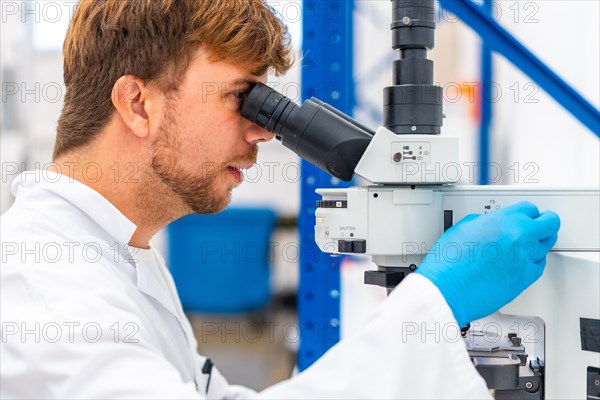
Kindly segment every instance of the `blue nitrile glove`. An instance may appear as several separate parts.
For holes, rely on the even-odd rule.
[[[439,289],[449,305],[460,327],[472,321],[486,316],[496,311],[511,301],[541,276],[546,264],[546,255],[556,242],[561,219],[554,212],[548,211],[541,214],[536,206],[528,202],[522,202],[489,214],[467,216],[446,232],[427,255],[416,272],[431,280]]]

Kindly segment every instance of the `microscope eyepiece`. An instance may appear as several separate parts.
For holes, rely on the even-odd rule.
[[[265,129],[275,134],[280,138],[277,132],[275,132],[275,128],[285,109],[289,107],[294,108],[297,106],[292,101],[283,95],[264,84],[258,83],[250,92],[244,102],[241,112],[242,116]]]
[[[241,110],[241,115],[252,122],[275,134],[277,139],[302,158],[340,179],[347,181],[352,178],[355,168],[371,140],[374,132],[327,104],[313,98],[299,105],[275,90],[259,82],[252,90],[245,101]]]

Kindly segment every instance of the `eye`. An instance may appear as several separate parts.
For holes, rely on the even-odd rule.
[[[250,90],[241,90],[243,91],[239,91],[231,93],[232,96],[240,103],[240,107],[243,105],[247,98],[250,92]]]

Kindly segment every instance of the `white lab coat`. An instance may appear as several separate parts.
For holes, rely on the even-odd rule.
[[[486,385],[471,363],[447,303],[434,285],[422,276],[409,276],[380,307],[371,321],[357,334],[338,344],[306,371],[259,394],[249,389],[229,384],[217,369],[213,368],[207,393],[208,375],[201,372],[206,358],[197,353],[197,343],[174,290],[173,282],[163,260],[159,259],[160,274],[155,273],[126,246],[136,227],[108,201],[89,187],[62,175],[38,171],[21,174],[11,186],[17,202],[1,218],[2,261],[1,272],[1,333],[0,398],[248,398],[252,397],[275,398],[490,398]]]

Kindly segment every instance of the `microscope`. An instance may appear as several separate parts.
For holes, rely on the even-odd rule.
[[[545,275],[499,312],[463,327],[462,334],[473,363],[496,399],[600,398],[600,190],[536,188],[520,186],[457,186],[463,172],[459,163],[458,139],[440,135],[444,117],[442,88],[433,84],[433,61],[427,59],[427,51],[434,47],[435,17],[434,0],[393,0],[393,49],[400,54],[393,66],[393,85],[384,89],[384,125],[375,132],[327,104],[312,98],[299,105],[265,85],[257,84],[247,97],[241,112],[244,117],[275,134],[277,139],[301,157],[334,176],[347,182],[356,174],[371,184],[343,189],[317,189],[322,198],[316,208],[315,238],[321,251],[334,255],[368,254],[378,269],[365,272],[365,283],[392,290],[410,273],[414,271],[442,234],[465,216],[491,212],[523,200],[531,201],[541,209],[558,212],[562,222],[559,240],[548,256]],[[440,253],[441,262],[450,257],[453,249],[434,249]]]

